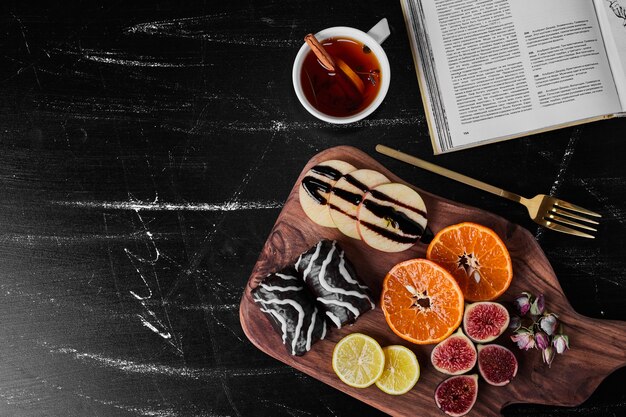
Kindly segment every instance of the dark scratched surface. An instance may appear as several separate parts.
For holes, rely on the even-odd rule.
[[[433,158],[400,6],[396,1],[248,1],[216,2],[32,2],[2,1],[0,24],[0,416],[377,416],[381,413],[264,355],[248,342],[239,324],[238,303],[248,276],[285,199],[306,161],[319,151],[340,144],[353,145],[375,156],[395,173],[418,186],[442,196],[490,210],[530,229],[542,245],[573,307],[591,317],[626,320],[626,169],[626,119],[600,122]],[[389,19],[393,35],[384,43],[393,72],[389,93],[381,108],[366,120],[343,128],[315,120],[300,106],[291,86],[291,65],[306,33],[341,24],[366,30],[384,16]],[[384,143],[522,194],[551,193],[604,214],[597,240],[585,240],[551,232],[538,232],[522,207],[373,154],[376,143]],[[516,404],[505,409],[504,416],[620,416],[626,414],[625,368],[608,377],[588,400],[576,409]]]

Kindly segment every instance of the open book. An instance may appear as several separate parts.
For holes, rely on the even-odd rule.
[[[617,116],[626,111],[626,0],[401,0],[434,150],[437,154],[568,126]]]

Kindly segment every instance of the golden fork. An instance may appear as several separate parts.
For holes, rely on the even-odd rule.
[[[576,229],[576,228],[593,232],[598,231],[587,224],[596,225],[600,223],[588,217],[601,218],[600,214],[594,212],[545,194],[539,194],[532,198],[526,198],[516,194],[474,179],[407,154],[379,144],[375,149],[380,153],[429,171],[491,193],[525,205],[532,220],[540,225],[552,230],[586,238],[594,238],[594,236]]]

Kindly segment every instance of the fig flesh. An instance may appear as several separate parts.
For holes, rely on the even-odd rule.
[[[438,407],[447,414],[452,417],[459,417],[468,413],[476,402],[478,390],[478,374],[460,375],[450,377],[439,384],[435,391],[435,400]]]
[[[463,321],[463,326],[465,330],[465,334],[473,341],[479,343],[485,343],[493,341],[503,333],[509,325],[510,317],[508,312],[504,306],[495,302],[479,302],[466,305]]]
[[[488,383],[495,386],[502,386],[507,384],[516,376],[518,368],[518,363],[516,357],[510,350],[503,346],[495,344],[478,345],[478,366],[480,374],[485,380]]]
[[[477,358],[477,352],[472,341],[459,329],[459,330],[435,346],[431,354],[431,362],[436,370],[449,375],[458,375],[463,374],[469,371],[475,366]]]

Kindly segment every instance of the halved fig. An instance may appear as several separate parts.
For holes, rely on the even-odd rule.
[[[514,378],[517,373],[518,367],[518,363],[516,357],[510,350],[503,346],[495,344],[478,345],[478,366],[480,374],[485,380],[488,383],[495,386],[502,386],[508,384]]]
[[[327,227],[336,227],[331,217],[328,204],[329,194],[333,186],[341,176],[357,169],[349,163],[339,160],[329,160],[316,165],[307,172],[301,182],[299,189],[299,198],[301,206],[306,215],[315,223]]]
[[[468,413],[476,402],[478,390],[478,374],[462,375],[453,376],[441,382],[437,387],[435,391],[435,400],[438,407],[444,412],[450,416],[455,417],[459,417]]]
[[[390,182],[388,178],[379,172],[369,169],[358,169],[342,176],[335,184],[330,193],[328,203],[330,211],[330,215],[337,228],[345,235],[357,239],[361,239],[357,230],[357,209],[364,196],[370,189],[382,184]]]
[[[466,335],[475,342],[480,343],[485,343],[493,341],[503,333],[509,325],[510,317],[508,312],[504,306],[495,302],[477,302],[475,303],[466,305],[463,320],[463,325]]]
[[[450,375],[459,375],[470,371],[475,366],[477,358],[477,352],[471,340],[462,332],[460,327],[457,332],[453,334],[435,346],[431,353],[431,361],[435,369],[443,373]]]
[[[410,248],[419,240],[425,229],[427,224],[425,204],[420,195],[413,189],[403,184],[397,183],[386,183],[373,188],[365,195],[357,211],[358,222],[357,227],[359,234],[364,242],[374,248],[386,252],[400,252]]]

